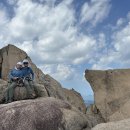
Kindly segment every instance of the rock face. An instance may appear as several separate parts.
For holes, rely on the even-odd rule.
[[[49,75],[45,75],[44,78],[43,83],[46,89],[49,96],[50,97],[54,97],[58,99],[61,99],[67,101],[72,105],[76,107],[78,109],[84,113],[86,112],[86,106],[81,95],[77,92],[72,90],[69,90],[62,88],[61,84],[54,79]]]
[[[25,87],[16,87],[14,93],[14,101],[16,101],[28,99],[27,91]],[[48,97],[47,91],[46,90],[44,86],[45,85],[38,84],[34,84],[34,85],[36,89],[35,94],[36,92],[37,97]]]
[[[88,107],[87,106],[87,110],[86,115],[88,119],[90,124],[91,124],[91,127],[97,126],[96,125],[101,123],[105,123],[105,121],[102,116],[101,114],[95,105],[94,104],[92,105]]]
[[[86,107],[82,98],[80,94],[78,97],[80,98],[77,98],[76,93],[71,91],[71,94],[68,89],[68,95],[64,90],[59,82],[57,81],[49,75],[48,74],[46,75],[32,62],[30,58],[27,54],[27,53],[13,45],[9,45],[1,49],[0,50],[0,70],[1,78],[3,79],[2,82],[5,82],[1,84],[1,81],[0,84],[0,103],[2,103],[4,99],[5,92],[7,88],[7,82],[3,81],[4,80],[8,81],[8,75],[9,71],[13,68],[18,61],[21,61],[26,58],[27,59],[29,60],[32,68],[35,74],[36,81],[35,85],[36,85],[38,89],[37,92],[39,97],[54,97],[58,99],[61,99],[67,101],[71,104],[75,106],[78,110],[80,108],[82,112],[84,112],[85,114],[86,108]],[[16,100],[20,100],[27,99],[26,89],[24,88],[16,88],[15,90],[14,99]],[[78,102],[72,103],[72,100],[78,100]],[[67,98],[70,93],[71,101]],[[72,93],[76,96],[71,96],[72,94]],[[76,99],[71,99],[74,98]]]
[[[100,112],[102,116],[106,122],[110,121],[114,121],[130,118],[130,110],[129,112],[130,104],[130,69],[124,69],[122,70],[109,70],[105,71],[95,70],[86,70],[85,75],[86,78],[92,87],[92,88],[94,92],[95,104]]]
[[[0,80],[0,104],[4,102],[5,98],[5,95],[7,87],[7,82],[1,79]]]
[[[4,105],[0,105],[0,130],[89,130],[89,125],[87,121],[86,116],[84,116],[84,114],[78,111],[70,105],[64,101],[53,98],[38,98],[40,99],[33,100],[19,101]]]
[[[130,119],[125,119],[125,120],[114,122],[106,123],[97,125],[96,127],[92,128],[92,130],[130,130]]]
[[[83,101],[83,99],[81,95],[79,94],[81,93],[79,93],[72,89],[73,90],[69,90],[65,88],[63,88],[63,90],[65,94],[66,100],[71,103],[71,105],[75,106],[77,108],[84,113],[86,113],[86,107]]]
[[[60,83],[58,82],[53,78],[49,75],[48,74],[44,76],[43,83],[47,91],[49,96],[52,97],[53,97],[64,100],[65,98],[66,100],[65,93],[63,91],[63,89]]]

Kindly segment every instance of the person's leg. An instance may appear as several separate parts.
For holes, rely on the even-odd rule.
[[[16,87],[17,83],[16,82],[12,82],[9,87],[8,90],[8,96],[9,94],[8,102],[12,102],[13,101],[14,89]]]
[[[9,97],[9,89],[8,87],[5,93],[5,103],[8,103]]]
[[[37,94],[37,90],[35,86],[33,81],[29,81],[29,84],[32,90],[33,91],[32,96],[35,98]]]
[[[34,92],[37,92],[37,88],[34,82],[33,81],[29,81],[29,83],[31,87]]]
[[[8,82],[8,86],[6,91],[5,94],[5,103],[8,103],[9,97],[9,88],[11,84],[11,82]]]
[[[34,86],[33,81],[28,81],[30,86],[32,90],[34,90]]]
[[[32,91],[30,87],[30,85],[27,79],[26,81],[25,79],[24,84],[26,88],[28,97],[31,95]]]

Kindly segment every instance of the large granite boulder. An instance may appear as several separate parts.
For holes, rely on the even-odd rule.
[[[47,97],[49,98],[41,98],[34,100],[19,101],[3,105],[0,105],[0,130],[90,130],[89,128],[89,124],[85,115],[67,103],[62,100],[60,100],[53,98]]]
[[[53,78],[49,75],[47,75],[49,74],[45,75],[43,79],[43,83],[47,91],[49,96],[52,97],[53,97],[64,100],[65,98],[66,100],[65,94],[60,83]]]
[[[79,93],[73,89],[69,90],[65,88],[63,88],[63,90],[65,94],[66,99],[69,103],[77,108],[79,109],[77,110],[83,111],[81,112],[86,113],[86,109],[87,109],[82,97],[80,94],[81,93]]]
[[[16,87],[14,90],[14,101],[16,101],[28,99],[27,91],[25,87],[26,86],[22,87]],[[7,92],[7,91],[9,84],[8,82],[1,79],[0,80],[0,104],[5,103],[5,99]],[[46,90],[43,84],[40,84],[34,83],[34,85],[36,89],[35,88],[35,92],[37,96],[38,97],[48,97],[47,91]],[[32,92],[34,92],[33,90]]]
[[[7,82],[1,79],[0,80],[0,104],[4,102],[5,100],[5,95],[7,88]]]
[[[85,76],[87,80],[90,84],[94,92],[95,104],[97,108],[100,112],[105,121],[115,121],[123,119],[130,118],[130,110],[129,112],[130,104],[130,69],[118,69],[116,70],[108,70],[104,71],[96,70],[86,70],[85,72]]]
[[[16,87],[14,91],[14,101],[24,100],[29,98],[28,96],[30,95],[27,95],[27,91],[25,86],[21,87]],[[48,97],[47,91],[46,90],[44,86],[45,85],[38,84],[34,84],[35,87],[35,91],[31,90],[33,91],[31,92],[36,94],[36,98],[39,97]],[[34,98],[32,97],[34,96],[30,97],[31,98]]]
[[[104,123],[98,125],[91,129],[92,130],[130,130],[130,119],[127,119],[123,120],[114,122]]]

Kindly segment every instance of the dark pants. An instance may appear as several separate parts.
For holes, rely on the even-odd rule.
[[[8,88],[6,94],[6,102],[12,102],[13,100],[14,90],[17,84],[15,81],[12,81],[12,82],[8,84]]]
[[[35,88],[33,81],[30,81],[26,80],[25,79],[24,84],[27,90],[27,93],[29,96],[33,94],[31,93],[34,93],[36,89]]]
[[[7,89],[5,97],[6,103],[11,102],[13,101],[14,91],[15,87],[17,86],[17,82],[13,81],[11,82],[9,82],[8,85],[8,89]],[[34,84],[33,81],[24,80],[26,81],[24,81],[24,85],[26,88],[28,97],[29,97],[34,93],[36,89]]]

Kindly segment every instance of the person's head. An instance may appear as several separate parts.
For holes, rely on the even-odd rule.
[[[24,59],[23,62],[24,67],[28,67],[29,63],[30,62],[26,59]]]
[[[21,69],[23,64],[21,63],[23,62],[18,62],[16,65],[17,70],[18,69]]]

